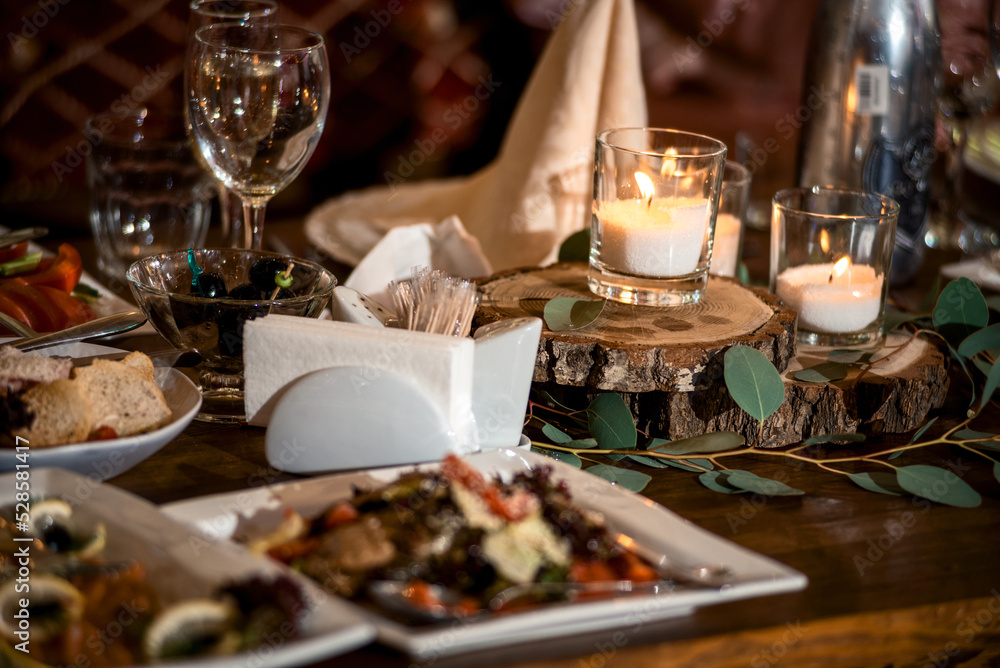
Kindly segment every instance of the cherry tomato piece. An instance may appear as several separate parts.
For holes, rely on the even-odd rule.
[[[6,262],[20,258],[27,254],[28,242],[23,242],[9,247],[0,248],[0,263]]]

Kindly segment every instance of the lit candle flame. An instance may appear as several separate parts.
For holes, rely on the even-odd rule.
[[[647,208],[650,208],[655,191],[654,185],[650,177],[643,172],[639,171],[634,174],[641,196],[647,200]]]
[[[663,160],[660,170],[660,175],[663,176],[671,175],[676,171],[678,160],[668,158]],[[666,156],[677,156],[677,151],[673,148],[668,148],[665,153]]]
[[[824,253],[828,253],[830,248],[830,242],[829,235],[827,230],[823,229],[820,236],[820,244],[821,248]]]
[[[851,264],[850,258],[848,256],[844,256],[835,263],[830,273],[828,283],[832,283],[835,277],[838,277],[842,275],[847,271]]]

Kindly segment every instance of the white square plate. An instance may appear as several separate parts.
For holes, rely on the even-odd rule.
[[[622,598],[560,604],[471,621],[459,621],[419,628],[402,625],[376,613],[366,612],[378,629],[380,640],[417,658],[432,657],[628,625],[639,615],[648,622],[689,614],[696,607],[733,600],[804,589],[807,577],[791,568],[721,538],[694,525],[647,498],[615,486],[591,474],[520,448],[472,454],[464,459],[483,474],[506,477],[542,466],[552,466],[554,479],[567,482],[575,504],[604,514],[608,528],[631,538],[643,555],[660,555],[680,569],[704,565],[726,565],[733,575],[732,584],[720,589],[681,589],[666,595],[634,595]],[[315,516],[336,501],[352,497],[353,488],[370,489],[392,481],[410,466],[323,477],[241,492],[199,498],[163,506],[164,512],[214,538],[230,538],[248,522],[257,529],[280,520],[282,508],[292,507],[307,518]]]
[[[207,540],[189,528],[167,517],[155,506],[140,498],[114,487],[59,469],[30,467],[30,498],[59,497],[74,507],[74,513],[85,523],[103,522],[107,530],[107,544],[103,554],[108,561],[136,559],[145,565],[148,580],[164,603],[186,597],[209,595],[215,587],[252,575],[268,577],[291,571],[278,564],[251,556],[248,552],[226,541]],[[170,663],[187,668],[242,668],[259,663],[263,656],[268,667],[289,667],[313,662],[349,651],[369,643],[375,636],[375,630],[352,606],[324,594],[303,576],[293,575],[302,584],[309,610],[304,618],[301,637],[293,641],[261,647],[254,651],[235,655]],[[0,506],[6,507],[14,505],[15,474],[0,475]]]

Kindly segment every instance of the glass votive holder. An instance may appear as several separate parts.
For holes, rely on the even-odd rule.
[[[744,221],[749,201],[751,174],[747,168],[734,161],[726,161],[724,172],[719,206],[715,229],[710,273],[714,275],[733,277],[737,275],[737,271],[741,257]]]
[[[600,296],[629,304],[663,306],[697,303],[705,292],[712,251],[712,240],[718,208],[726,153],[726,144],[709,137],[675,130],[640,128],[605,130],[596,136],[595,172],[588,282],[591,291]]]
[[[790,308],[798,312],[797,341],[821,346],[875,348],[884,341],[884,314],[899,206],[894,200],[880,194],[826,187],[784,189],[773,196],[770,268],[770,289]]]

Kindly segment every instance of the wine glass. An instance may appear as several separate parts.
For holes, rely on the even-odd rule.
[[[199,28],[215,23],[235,22],[244,25],[268,28],[278,24],[278,5],[276,0],[192,0],[189,5],[188,36],[187,42],[186,63],[190,63],[195,33]],[[230,238],[230,245],[237,247],[243,244],[242,203],[237,193],[232,193],[220,182],[217,189],[219,199],[220,225],[223,234]],[[206,171],[210,171],[208,164],[202,164]],[[189,73],[185,67],[185,78]],[[200,152],[196,150],[196,155],[200,158]],[[185,104],[185,118],[187,109]]]
[[[192,135],[211,172],[228,188],[238,193],[243,201],[245,248],[261,249],[264,216],[267,202],[299,174],[314,151],[324,126],[330,98],[330,80],[326,47],[322,36],[297,27],[280,25],[264,29],[232,23],[206,25],[196,31],[187,85],[187,99]]]

